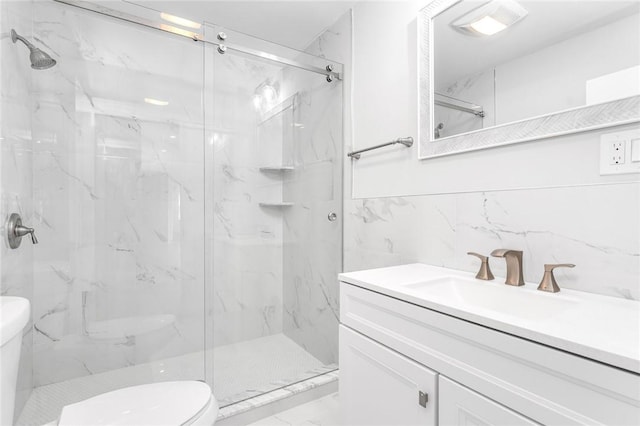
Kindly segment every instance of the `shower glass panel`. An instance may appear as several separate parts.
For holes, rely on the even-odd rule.
[[[19,424],[41,424],[56,419],[62,406],[114,389],[158,381],[205,378],[204,331],[204,131],[202,97],[204,44],[55,2],[34,3],[34,38],[56,54],[57,66],[33,75],[33,180],[34,218],[30,224],[36,228],[40,244],[34,247],[34,296],[32,302],[34,324],[33,379],[35,388],[20,417]]]
[[[207,123],[207,170],[211,170],[206,189],[209,206],[207,210],[209,274],[208,324],[213,326],[207,333],[211,350],[207,361],[216,397],[222,407],[337,369],[338,358],[338,299],[336,278],[342,267],[342,80],[327,81],[326,76],[308,68],[324,70],[330,61],[212,25],[205,25],[205,39],[218,42],[217,35],[222,32],[227,36],[223,44],[242,46],[242,51],[229,48],[221,55],[216,45],[208,44],[205,53],[205,119]],[[335,71],[342,72],[341,64],[333,63]]]

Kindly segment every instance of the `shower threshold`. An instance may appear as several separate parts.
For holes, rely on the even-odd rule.
[[[219,418],[228,418],[317,387],[337,379],[336,364],[325,365],[282,333],[251,340],[218,347],[206,354],[207,359],[213,359],[213,392],[221,408]],[[202,379],[205,355],[204,350],[192,353],[71,379],[61,382],[40,386],[34,389],[17,421],[16,426],[41,425],[57,419],[63,406],[86,399],[99,394],[129,386],[161,381]]]
[[[219,413],[217,425],[223,426],[241,424],[247,424],[273,414],[338,391],[337,384],[339,377],[337,366],[332,367],[325,367],[327,371],[311,378],[233,404],[222,408]],[[321,389],[325,389],[320,392],[312,393]],[[305,397],[306,392],[310,395]]]

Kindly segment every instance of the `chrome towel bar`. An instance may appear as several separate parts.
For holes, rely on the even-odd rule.
[[[410,137],[399,138],[389,142],[383,143],[378,145],[348,153],[347,156],[357,160],[361,157],[361,153],[372,150],[391,145],[396,144],[401,144],[407,147],[411,147],[413,144],[413,138],[409,136]]]

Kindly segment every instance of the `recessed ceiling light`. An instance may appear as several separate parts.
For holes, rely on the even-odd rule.
[[[144,102],[150,104],[160,106],[165,106],[169,104],[169,102],[167,101],[159,100],[151,98],[144,98]]]
[[[469,35],[482,36],[495,34],[513,25],[521,20],[528,15],[528,11],[514,0],[493,0],[467,13],[451,23],[451,26]]]
[[[492,35],[497,33],[507,28],[507,25],[500,22],[490,16],[485,16],[485,17],[471,24],[470,23],[470,27],[476,31],[485,35]]]

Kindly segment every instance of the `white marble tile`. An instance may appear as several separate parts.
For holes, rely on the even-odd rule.
[[[439,130],[439,137],[446,137],[489,127],[495,125],[495,103],[494,76],[493,69],[464,77],[446,87],[439,86],[433,90],[442,96],[435,95],[440,99],[452,102],[457,105],[466,105],[470,104],[482,107],[483,117],[446,107],[436,105],[434,109],[434,122],[436,126],[442,123],[442,129]]]
[[[293,292],[294,279],[305,287],[298,296],[310,296],[287,308],[302,326],[291,332],[301,352],[308,351],[324,363],[337,362],[337,273],[340,269],[340,222],[331,225],[325,218],[329,211],[341,212],[342,136],[341,83],[330,84],[321,76],[296,70],[288,76],[279,65],[230,55],[218,58],[211,144],[213,160],[212,181],[205,183],[203,165],[202,52],[198,44],[53,2],[38,2],[27,17],[35,38],[58,60],[58,66],[36,76],[31,92],[33,102],[24,105],[20,84],[4,84],[2,110],[15,126],[2,132],[14,136],[15,144],[3,144],[3,175],[27,161],[34,170],[21,185],[33,190],[33,207],[3,187],[3,205],[18,208],[36,225],[42,241],[33,257],[33,336],[24,340],[31,346],[25,353],[33,354],[33,378],[35,386],[53,386],[202,350],[205,328],[214,332],[212,343],[218,347],[255,338],[277,335],[285,329],[285,298]],[[265,116],[253,106],[254,89],[266,79],[282,87],[282,95],[300,92],[299,114],[305,114],[306,130],[294,126],[298,117],[289,116],[261,137],[256,130]],[[299,161],[308,170],[292,186],[300,201],[298,217],[286,221],[283,213],[260,208],[258,202],[285,197],[286,179],[258,171],[259,167],[275,161]],[[142,320],[156,315],[174,315],[172,324],[149,333],[122,333],[110,339],[97,340],[86,329],[109,320]],[[311,50],[334,58],[351,27],[348,19],[319,38]],[[205,220],[213,222],[213,271],[206,284],[213,287],[213,305],[204,307],[205,265],[202,226]],[[22,290],[10,284],[29,281],[22,276],[8,276],[11,257],[3,256],[3,294]],[[321,246],[314,247],[315,237],[303,231],[317,221],[328,226]],[[283,155],[284,148],[294,146],[293,132],[304,138],[305,149]],[[14,108],[8,116],[3,105],[20,97],[22,110]],[[170,102],[162,108],[144,103],[145,96]],[[211,217],[203,217],[206,197],[213,197]],[[272,134],[282,134],[280,146],[266,144]],[[285,280],[285,257],[301,267],[290,266]],[[318,217],[308,212],[309,208],[323,213]],[[296,233],[298,251],[291,243]]]
[[[560,286],[585,291],[620,297],[640,299],[639,278],[640,270],[640,184],[624,184],[536,190],[465,194],[458,195],[458,231],[456,235],[456,256],[459,260],[458,269],[473,270],[478,261],[464,256],[466,251],[479,251],[487,254],[495,248],[516,248],[524,251],[524,266],[525,280],[538,283],[542,277],[545,263],[576,263],[575,269],[557,269],[556,274]],[[491,258],[491,266],[495,273],[504,276],[506,267],[504,260]],[[618,208],[621,203],[629,207],[624,209]]]
[[[456,230],[456,209],[455,196],[445,195],[427,197],[394,197],[375,199],[351,200],[345,211],[348,221],[345,227],[345,271],[396,265],[420,261],[441,266],[451,266],[454,258],[454,238]]]
[[[506,191],[478,192],[458,194],[352,200],[347,206],[347,220],[345,231],[345,270],[366,269],[415,262],[419,262],[475,272],[478,268],[478,260],[465,253],[473,251],[489,255],[495,248],[510,248],[524,251],[524,280],[537,283],[542,277],[545,263],[575,263],[575,269],[557,269],[558,281],[562,287],[619,297],[639,299],[640,295],[640,183]],[[505,276],[506,265],[503,259],[491,258],[490,264],[495,276]]]
[[[212,358],[220,362],[214,368],[213,392],[221,408],[220,418],[228,417],[325,384],[337,380],[336,366],[325,366],[284,335],[278,334],[240,343],[220,347],[207,351]],[[124,387],[148,383],[154,381],[191,380],[203,380],[206,354],[200,351],[172,357],[163,358],[89,375],[82,376],[37,387],[16,424],[23,425],[40,425],[55,419],[63,406],[106,392]],[[69,356],[76,356],[78,348],[74,347],[75,353]]]
[[[194,66],[192,72],[182,73],[181,64],[201,64],[201,50],[189,42],[53,2],[37,2],[32,19],[35,37],[58,59],[58,65],[34,79],[33,125],[34,145],[34,195],[35,211],[42,238],[34,259],[34,379],[38,386],[204,349],[204,313],[201,301],[204,288],[204,258],[192,255],[203,251],[204,194],[201,89],[202,67]],[[148,333],[123,334],[110,340],[96,340],[86,334],[85,329],[102,321],[132,318],[145,319],[157,315],[173,315],[175,320],[170,326]],[[165,108],[143,102],[145,97],[169,101]]]
[[[29,2],[6,1],[0,3],[0,100],[0,219],[3,225],[11,213],[19,213],[25,225],[36,227],[33,212],[33,149],[31,108],[32,78],[33,74],[29,66],[29,51],[20,43],[12,43],[9,33],[13,28],[21,35],[31,39],[33,4]],[[34,253],[34,248],[28,238],[23,238],[21,246],[17,249],[10,249],[5,240],[0,245],[0,294],[25,297],[32,300],[34,290],[32,265]],[[23,336],[17,382],[15,405],[17,413],[23,407],[31,392],[33,383],[33,337],[31,320],[23,331]],[[1,226],[2,240],[7,230]]]
[[[284,176],[283,199],[295,203],[283,213],[284,229],[284,332],[300,345],[326,364],[338,362],[338,344],[337,333],[339,321],[338,290],[336,278],[342,267],[342,176],[343,172],[342,83],[338,81],[328,82],[319,75],[290,68],[285,70],[283,86],[294,99],[293,136],[283,151],[283,161],[291,161],[296,169]],[[340,59],[349,57],[350,47],[348,43],[351,25],[350,17],[347,13],[308,47],[307,52],[320,56]],[[333,212],[337,213],[338,220],[328,221],[328,215]]]
[[[312,425],[321,426],[333,426],[342,425],[340,412],[341,406],[338,392],[329,395],[271,416],[250,424],[250,426],[283,426],[287,425],[292,426]]]

